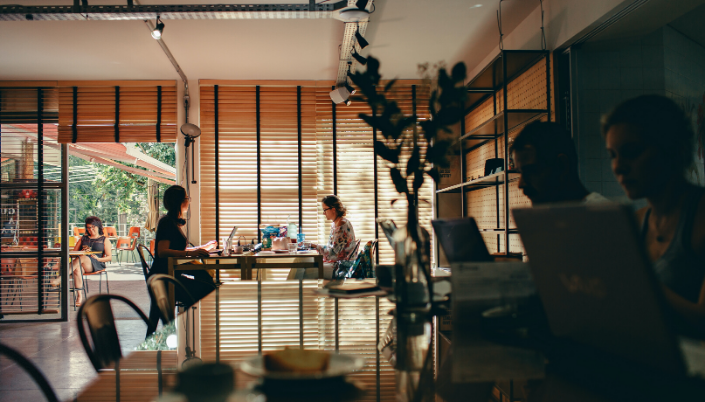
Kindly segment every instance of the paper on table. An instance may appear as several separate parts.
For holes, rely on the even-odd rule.
[[[453,296],[456,301],[465,302],[494,303],[498,301],[509,301],[528,297],[536,293],[532,277],[527,264],[518,262],[492,262],[488,263],[461,263],[451,264]]]

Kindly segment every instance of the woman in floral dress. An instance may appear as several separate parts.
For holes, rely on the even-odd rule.
[[[350,221],[345,217],[346,213],[346,209],[338,197],[334,195],[330,195],[322,198],[321,205],[324,213],[327,220],[332,221],[329,239],[328,243],[324,245],[315,245],[318,252],[323,255],[324,263],[331,264],[341,260],[346,260],[354,256],[356,244],[354,230]]]

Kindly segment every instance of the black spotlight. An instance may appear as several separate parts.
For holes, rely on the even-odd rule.
[[[358,26],[355,36],[359,45],[361,49],[363,49],[369,45],[369,44],[365,39],[360,33],[359,30],[359,26]]]
[[[368,59],[360,55],[353,49],[352,57],[359,63],[362,65],[366,65]]]
[[[352,95],[356,93],[356,89],[353,88],[353,87],[346,83],[345,86],[345,87],[351,95]]]
[[[158,40],[161,39],[165,25],[164,24],[161,20],[159,16],[158,15],[156,22],[156,26],[154,30],[152,30],[151,35],[153,38]]]
[[[348,99],[344,102],[346,106],[350,106],[352,103],[353,102],[349,99]]]

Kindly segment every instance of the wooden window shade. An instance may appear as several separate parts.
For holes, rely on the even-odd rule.
[[[359,117],[360,113],[372,114],[370,108],[361,100],[354,100],[350,106],[332,104],[329,95],[332,85],[283,85],[264,81],[260,87],[249,81],[241,85],[231,80],[220,86],[210,81],[201,85],[201,216],[201,231],[204,241],[228,235],[234,225],[239,226],[238,233],[250,239],[258,237],[257,226],[283,224],[287,222],[302,223],[302,232],[307,234],[307,240],[321,243],[328,240],[331,223],[326,221],[319,204],[324,195],[337,193],[345,204],[357,238],[364,243],[377,237],[375,217],[393,218],[400,226],[406,223],[406,202],[402,201],[390,207],[391,200],[401,198],[390,179],[388,163],[380,158],[375,162],[372,128]],[[389,95],[397,101],[405,114],[412,115],[415,103],[417,116],[428,118],[429,88],[398,80],[396,90]],[[432,236],[430,224],[433,183],[428,177],[420,194],[420,221]],[[380,262],[389,263],[393,262],[393,252],[384,239],[380,244]],[[424,147],[423,136],[419,131],[420,145]],[[411,152],[408,148],[404,153],[407,159]],[[302,157],[299,163],[299,143]]]
[[[59,143],[84,142],[176,142],[177,99],[175,81],[162,82],[59,82]]]

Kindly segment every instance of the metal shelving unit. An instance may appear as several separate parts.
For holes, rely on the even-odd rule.
[[[466,85],[468,96],[465,112],[466,116],[490,98],[493,102],[494,112],[491,117],[473,127],[465,127],[465,118],[461,123],[461,134],[455,144],[455,152],[459,159],[460,183],[436,189],[436,205],[441,205],[438,197],[447,194],[460,193],[460,211],[453,212],[436,210],[436,219],[441,215],[445,217],[466,217],[465,193],[494,186],[497,190],[496,197],[497,224],[495,229],[486,230],[504,237],[504,254],[509,255],[513,254],[509,246],[509,235],[517,233],[515,229],[509,229],[509,186],[505,185],[500,192],[500,185],[517,180],[519,176],[517,172],[510,170],[508,150],[510,133],[521,129],[525,124],[546,117],[551,120],[550,87],[550,55],[548,51],[536,51],[502,50],[494,60]],[[546,66],[546,109],[510,109],[507,104],[512,92],[507,86],[529,69],[545,59]],[[485,145],[494,140],[495,158],[504,158],[503,171],[485,176],[468,178],[465,165],[465,158],[468,153]],[[498,107],[497,98],[501,91],[502,106]],[[504,208],[503,221],[500,221],[500,208]],[[498,154],[502,140],[503,155]]]

